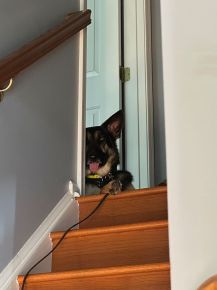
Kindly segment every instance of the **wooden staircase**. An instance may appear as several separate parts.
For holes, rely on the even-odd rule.
[[[156,187],[158,188],[136,190],[109,197],[93,216],[80,225],[80,229],[71,231],[62,243],[53,254],[52,259],[52,273],[36,274],[29,276],[25,285],[25,290],[63,290],[67,289],[86,290],[170,290],[170,273],[168,243],[167,198],[166,187]],[[100,194],[96,196],[82,197],[78,199],[80,208],[80,220],[89,214],[96,206],[102,197]],[[63,234],[62,232],[53,232],[51,236],[54,246]],[[23,278],[21,275],[18,279],[20,285],[22,284]]]

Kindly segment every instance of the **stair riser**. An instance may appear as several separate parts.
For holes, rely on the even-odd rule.
[[[80,228],[87,228],[105,226],[119,225],[123,224],[136,223],[148,221],[162,220],[167,219],[167,196],[166,192],[161,192],[156,194],[132,195],[125,198],[121,198],[113,197],[108,199],[100,209],[98,209],[96,213],[86,221],[80,225]],[[96,207],[99,201],[98,200],[86,202],[83,198],[80,203],[78,198],[80,210],[80,220],[81,220]]]
[[[168,231],[167,227],[161,227],[163,228],[142,229],[119,232],[114,232],[92,235],[77,236],[68,238],[65,239],[62,245],[53,253],[52,261],[52,271],[66,271],[74,269],[80,269],[95,268],[128,265],[136,265],[148,263],[152,263],[165,262],[169,261],[168,252]],[[53,241],[55,246],[56,241]]]
[[[57,280],[46,282],[42,281],[37,283],[28,283],[24,290],[63,290],[70,289],[68,290],[77,289],[88,290],[92,289],[97,290],[135,290],[170,290],[170,284],[169,271],[163,271],[161,272],[148,272],[150,273],[143,272],[131,274],[119,275],[109,276],[93,277],[74,279]]]

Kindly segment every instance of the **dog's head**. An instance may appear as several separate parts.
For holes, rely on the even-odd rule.
[[[101,176],[101,177],[106,175],[110,172],[115,168],[115,170],[119,161],[119,155],[116,143],[116,139],[120,138],[121,132],[123,125],[123,115],[122,111],[119,111],[113,115],[108,119],[100,126],[90,127],[86,129],[86,176],[91,174],[95,174]]]

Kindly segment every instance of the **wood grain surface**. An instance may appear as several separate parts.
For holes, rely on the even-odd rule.
[[[136,223],[148,221],[161,220],[167,219],[167,187],[155,187],[157,188],[146,189],[142,189],[126,192],[124,192],[114,196],[109,196],[103,205],[99,208],[95,214],[86,221],[80,225],[80,228],[86,228],[104,226],[119,225],[123,224]],[[103,195],[93,195],[95,196],[83,197],[78,198],[80,214],[80,221],[84,218],[96,207]]]
[[[158,187],[156,188],[135,190],[133,191],[121,193],[116,196],[111,196],[96,213],[93,218],[85,224],[78,230],[73,230],[69,232],[62,243],[54,252],[52,258],[52,273],[30,275],[25,286],[25,290],[128,290],[170,290],[170,277],[169,254],[168,233],[166,187]],[[95,207],[102,197],[102,195],[98,196],[82,197],[78,199],[80,208],[80,218],[85,217]],[[51,237],[54,247],[64,232],[53,232]],[[18,278],[19,285],[21,285],[23,280],[23,275]],[[199,290],[209,290],[217,288],[202,288]]]
[[[168,263],[159,263],[161,264],[142,265],[118,267],[86,270],[43,274],[36,275],[32,275],[28,278],[25,290],[75,290],[73,289],[80,290],[170,290],[170,268]],[[20,286],[24,278],[21,275],[18,280]]]
[[[217,275],[211,277],[203,283],[198,289],[199,290],[217,290]]]
[[[56,272],[59,271],[66,271],[74,269],[82,269],[117,266],[128,265],[135,265],[148,263],[167,262],[169,261],[168,247],[168,228],[167,221],[161,221],[157,222],[143,223],[91,229],[74,230],[70,232],[62,243],[53,254],[52,259],[52,270]],[[51,234],[51,235],[54,246],[62,235],[61,231]]]

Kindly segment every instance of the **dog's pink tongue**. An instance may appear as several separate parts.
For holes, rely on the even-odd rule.
[[[99,163],[97,162],[92,162],[89,164],[89,168],[91,172],[96,172],[97,171],[99,167]]]

